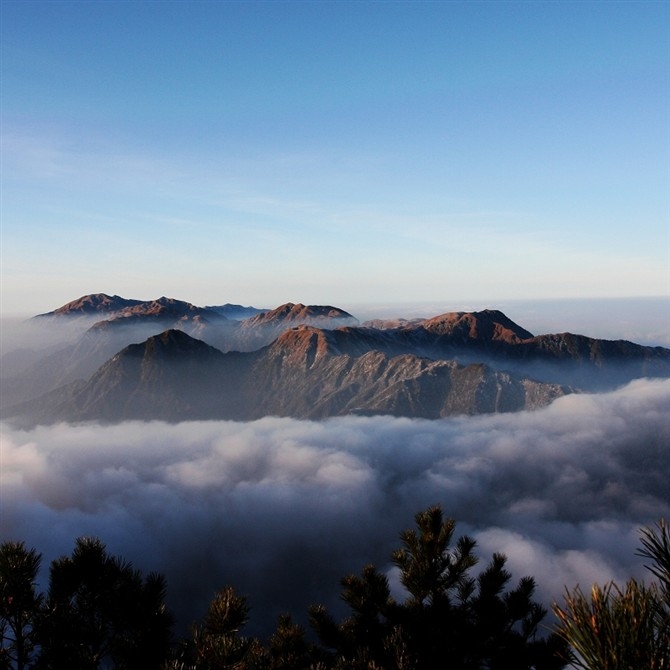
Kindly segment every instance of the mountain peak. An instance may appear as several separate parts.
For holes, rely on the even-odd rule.
[[[428,319],[421,324],[422,327],[434,333],[472,340],[499,341],[510,343],[517,343],[533,338],[532,334],[511,320],[500,310],[486,310],[472,312],[451,312]]]
[[[188,302],[162,296],[160,298],[150,301],[141,302],[126,308],[121,312],[120,316],[135,315],[168,315],[177,314],[179,315],[208,312],[205,308],[199,308]]]
[[[303,324],[284,331],[270,346],[271,356],[283,358],[294,362],[301,361],[306,361],[310,363],[328,354],[337,355],[339,351],[336,345],[331,331]]]
[[[95,315],[101,313],[113,313],[121,310],[141,303],[141,300],[126,299],[116,295],[111,296],[104,293],[98,293],[94,294],[88,294],[69,302],[50,312],[38,315],[38,317],[53,316],[72,316]]]
[[[294,303],[288,302],[272,310],[260,314],[245,321],[245,325],[252,326],[267,325],[272,326],[281,325],[287,323],[303,323],[324,326],[329,324],[342,325],[346,323],[350,325],[357,324],[358,320],[347,312],[339,308],[328,305],[305,305],[301,303]]]
[[[133,355],[141,354],[145,358],[201,358],[222,355],[220,351],[200,340],[192,337],[183,331],[176,329],[169,329],[149,338],[143,343],[130,345],[118,355],[126,353]]]

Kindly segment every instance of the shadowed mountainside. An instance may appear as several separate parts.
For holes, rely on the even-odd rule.
[[[283,333],[272,345],[255,352],[221,352],[181,331],[170,330],[136,345],[130,345],[106,363],[83,385],[69,388],[65,399],[53,396],[50,402],[42,402],[36,417],[39,422],[93,420],[114,422],[130,419],[160,419],[170,421],[193,419],[222,419],[249,420],[271,415],[318,419],[349,414],[384,414],[432,419],[450,415],[513,411],[543,406],[569,390],[557,385],[543,384],[493,370],[484,364],[462,366],[452,361],[434,361],[407,354],[391,358],[382,352],[370,351],[357,356],[342,352],[338,347],[333,333],[305,325]]]
[[[333,328],[346,323],[354,324],[358,321],[346,312],[330,306],[310,306],[288,303],[268,312],[230,304],[219,307],[199,308],[187,302],[164,297],[150,301],[127,300],[116,296],[97,294],[82,297],[46,314],[33,318],[36,323],[53,323],[54,329],[64,323],[84,324],[75,342],[38,357],[26,355],[23,369],[12,360],[3,365],[12,374],[2,374],[2,393],[1,406],[5,407],[35,398],[64,384],[88,378],[106,361],[129,344],[141,342],[166,330],[178,329],[225,352],[233,350],[252,351],[267,345],[286,329],[301,323],[312,323],[324,328]],[[253,316],[244,319],[226,318],[226,311],[239,316],[249,311]],[[94,320],[95,316],[106,316],[101,320]]]
[[[607,390],[640,377],[670,377],[670,349],[638,345],[624,340],[603,340],[567,333],[534,336],[499,311],[453,312],[426,319],[366,322],[362,327],[352,315],[335,307],[289,303],[238,322],[223,317],[214,310],[163,297],[155,301],[129,303],[89,328],[73,345],[45,357],[24,374],[3,380],[3,416],[22,415],[42,421],[94,419],[155,418],[178,420],[189,418],[252,419],[267,415],[319,418],[355,413],[434,418],[443,416],[520,410],[544,406],[565,392]],[[116,297],[94,296],[71,303],[76,316],[84,304],[110,309],[120,304]]]

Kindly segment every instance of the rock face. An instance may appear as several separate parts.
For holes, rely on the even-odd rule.
[[[173,420],[215,418],[246,420],[271,415],[316,418],[353,414],[389,414],[397,416],[435,418],[453,415],[513,411],[541,407],[567,392],[606,390],[643,376],[670,377],[670,350],[660,347],[646,347],[622,340],[608,341],[567,333],[535,336],[498,311],[453,312],[426,319],[359,323],[351,314],[334,307],[289,303],[240,321],[225,318],[213,308],[204,308],[167,298],[123,305],[113,297],[101,295],[75,301],[62,313],[78,315],[81,309],[112,310],[106,320],[98,321],[71,346],[46,356],[21,376],[3,380],[3,417],[22,416],[37,421],[94,419],[112,421],[132,418]]]
[[[118,421],[132,419],[160,419],[170,421],[193,419],[224,419],[247,420],[269,415],[316,419],[351,414],[384,414],[432,419],[451,415],[515,411],[543,406],[570,390],[557,385],[539,383],[494,370],[483,364],[462,366],[452,361],[430,360],[407,354],[391,357],[377,350],[357,355],[342,353],[334,333],[305,325],[282,334],[272,345],[256,352],[225,354],[179,330],[169,330],[140,344],[130,345],[103,365],[84,386],[75,388],[64,401],[42,411],[42,420],[85,420]]]
[[[493,370],[484,364],[462,366],[453,361],[428,359],[409,354],[390,356],[380,351],[353,347],[347,353],[340,331],[326,331],[304,326],[283,334],[257,358],[248,379],[249,395],[258,400],[257,404],[271,414],[317,418],[347,414],[386,414],[411,417],[436,418],[458,414],[473,414],[522,410],[545,405],[569,390],[558,385],[542,384]]]

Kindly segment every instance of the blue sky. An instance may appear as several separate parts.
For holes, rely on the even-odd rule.
[[[167,295],[203,305],[231,302],[271,307],[287,301],[338,304],[465,300],[482,305],[501,300],[670,295],[670,2],[102,2],[2,2],[2,204],[2,312],[44,312],[85,293],[104,292],[145,299]]]

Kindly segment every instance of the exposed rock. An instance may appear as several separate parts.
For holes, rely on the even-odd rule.
[[[534,336],[497,310],[446,313],[429,319],[379,323],[384,327],[361,326],[353,316],[338,308],[289,303],[242,321],[227,320],[214,310],[167,298],[146,302],[134,301],[93,326],[74,345],[45,357],[30,371],[14,378],[2,378],[4,416],[31,415],[42,420],[150,418],[177,420],[188,418],[252,419],[271,414],[313,418],[351,414],[384,414],[431,418],[461,414],[514,411],[542,407],[566,392],[606,390],[643,376],[670,377],[670,350],[660,347],[646,347],[622,340],[601,340],[568,333]],[[83,305],[117,305],[102,294],[83,301]]]

